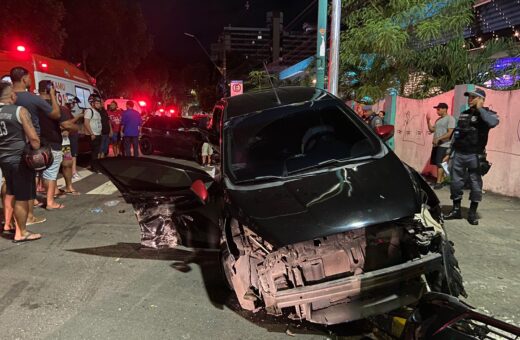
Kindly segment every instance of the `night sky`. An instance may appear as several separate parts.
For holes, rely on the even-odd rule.
[[[195,61],[208,60],[194,40],[184,36],[184,32],[195,34],[209,52],[211,42],[215,42],[225,26],[260,27],[266,27],[266,12],[273,10],[281,10],[284,14],[284,26],[288,24],[310,4],[317,0],[204,0],[139,0],[142,6],[144,15],[150,31],[154,38],[154,52],[172,61],[182,64]],[[315,23],[317,15],[317,4],[310,10],[290,28],[294,30],[300,30],[303,22]],[[246,9],[247,3],[250,9]]]

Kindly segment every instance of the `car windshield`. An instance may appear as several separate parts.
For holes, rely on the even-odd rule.
[[[232,182],[239,182],[286,177],[298,173],[324,166],[375,154],[378,150],[374,139],[369,137],[361,127],[360,123],[355,121],[354,112],[348,112],[334,101],[325,101],[308,103],[292,106],[285,106],[234,118],[225,125],[226,165],[231,175]]]

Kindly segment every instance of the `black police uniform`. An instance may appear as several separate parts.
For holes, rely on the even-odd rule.
[[[451,146],[451,198],[453,201],[453,209],[446,217],[446,219],[461,219],[461,203],[463,195],[463,189],[466,178],[466,173],[469,173],[469,179],[471,192],[469,197],[471,202],[468,218],[469,223],[474,225],[478,224],[478,220],[476,212],[479,203],[482,199],[482,171],[484,163],[488,164],[485,158],[485,149],[488,139],[489,130],[498,125],[499,121],[497,114],[488,108],[479,108],[471,107],[460,114],[457,126],[454,131]]]

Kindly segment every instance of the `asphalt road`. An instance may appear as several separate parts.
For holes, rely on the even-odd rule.
[[[139,249],[139,230],[131,207],[125,203],[103,175],[91,174],[76,183],[76,188],[84,194],[76,197],[70,196],[59,200],[67,207],[60,211],[36,210],[37,215],[47,216],[47,222],[30,228],[45,235],[43,239],[25,244],[14,244],[8,239],[0,237],[0,339],[140,339],[144,338],[167,339],[267,339],[288,338],[287,330],[299,338],[314,339],[336,338],[340,336],[356,339],[371,332],[367,323],[361,322],[328,329],[259,314],[255,315],[241,311],[236,302],[223,285],[218,270],[218,253],[183,248],[161,252]],[[478,308],[510,322],[520,323],[520,239],[519,224],[520,200],[486,194],[480,211],[483,218],[479,227],[471,226],[464,220],[447,223],[448,232],[455,245],[469,295],[468,302]],[[438,192],[444,202],[448,202],[448,190],[444,188]],[[115,199],[120,202],[111,208],[104,204]],[[94,212],[100,207],[103,212]]]

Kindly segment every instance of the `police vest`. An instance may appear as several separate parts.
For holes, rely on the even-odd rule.
[[[454,133],[453,149],[462,153],[483,153],[487,144],[490,127],[483,121],[478,110],[474,108],[471,108],[461,113],[456,127]],[[494,112],[485,107],[487,111],[494,113]]]

